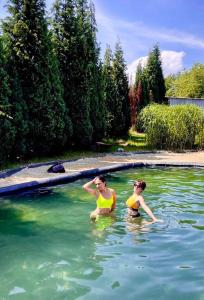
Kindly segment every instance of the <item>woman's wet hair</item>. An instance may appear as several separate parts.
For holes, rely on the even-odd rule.
[[[98,178],[98,179],[105,183],[106,181],[105,177],[102,175],[100,175],[96,177]]]
[[[103,175],[100,175],[96,177],[101,181],[106,184],[106,180],[104,176]]]
[[[134,182],[136,183],[134,184],[138,184],[136,185],[141,188],[143,190],[145,190],[146,186],[146,184],[144,180],[138,180]]]

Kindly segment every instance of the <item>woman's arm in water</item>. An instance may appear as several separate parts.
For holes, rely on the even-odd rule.
[[[157,219],[154,215],[150,208],[149,207],[145,202],[143,197],[141,195],[138,200],[139,200],[141,206],[148,215],[152,218],[153,222],[158,222],[162,220]]]

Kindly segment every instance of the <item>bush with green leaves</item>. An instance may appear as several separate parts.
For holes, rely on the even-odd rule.
[[[204,110],[194,105],[185,105],[169,106],[165,105],[151,104],[143,109],[138,117],[138,121],[140,125],[143,129],[147,136],[147,143],[152,147],[158,149],[174,150],[181,151],[185,149],[201,148],[204,144]]]

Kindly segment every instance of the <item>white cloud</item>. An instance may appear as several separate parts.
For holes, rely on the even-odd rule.
[[[185,55],[185,53],[183,51],[179,52],[167,50],[163,50],[165,51],[161,51],[161,57],[163,73],[165,77],[171,74],[174,74],[178,72],[183,70],[184,66],[183,65],[183,59]],[[143,66],[142,67],[146,66],[148,56],[144,56],[146,57],[141,57],[135,60],[130,64],[128,66],[127,70],[129,77],[132,77],[132,81],[134,82],[136,70],[139,63]]]
[[[183,59],[185,55],[185,52],[181,51],[182,52],[171,51],[163,50],[165,51],[161,51],[161,57],[162,65],[164,76],[169,76],[167,75],[178,73],[178,72],[183,70],[184,66],[183,65]]]
[[[155,28],[147,26],[141,22],[131,22],[124,20],[118,19],[113,16],[109,16],[104,14],[100,9],[96,11],[96,18],[99,28],[104,28],[103,34],[106,35],[106,34],[113,39],[116,39],[117,35],[125,37],[129,40],[130,36],[132,39],[136,38],[141,40],[141,38],[150,39],[154,38],[154,40],[167,41],[173,43],[177,43],[182,44],[189,47],[204,48],[204,40],[186,32],[181,32],[175,29],[163,28]]]
[[[135,60],[130,64],[127,67],[127,71],[130,81],[134,82],[135,78],[135,75],[138,64],[140,63],[142,67],[146,66],[148,56],[144,56],[146,57],[141,57]]]
[[[117,18],[115,15],[111,15],[110,12],[105,12],[102,6],[100,1],[95,0],[96,4],[96,19],[98,26],[98,39],[101,43],[102,52],[104,51],[106,44],[110,45],[113,50],[118,37],[120,38],[124,52],[125,60],[129,63],[133,61],[134,57],[139,57],[149,52],[153,45],[157,43],[162,47],[174,49],[174,46],[176,50],[179,48],[187,53],[189,53],[192,49],[195,50],[204,49],[204,40],[203,38],[189,32],[181,31],[176,28],[172,28],[159,26],[152,26],[149,24],[137,21],[131,21]],[[183,54],[180,52],[177,57],[173,58],[182,61]],[[177,66],[179,66],[179,61],[177,61]],[[165,68],[168,71],[167,65]]]

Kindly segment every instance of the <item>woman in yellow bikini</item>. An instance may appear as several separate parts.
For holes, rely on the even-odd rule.
[[[105,215],[111,215],[116,206],[116,194],[114,190],[107,187],[106,182],[104,176],[101,175],[83,185],[83,189],[89,193],[95,196],[97,200],[96,201],[97,207],[95,210],[91,212],[90,217],[91,219],[95,219],[98,217],[96,216]],[[91,188],[91,184],[95,184],[96,188],[96,189]]]
[[[144,190],[146,186],[146,184],[143,180],[139,180],[134,183],[134,191],[132,195],[133,196],[130,196],[126,202],[126,204],[128,208],[128,216],[130,216],[132,218],[136,218],[140,216],[139,209],[141,207],[144,209],[147,214],[151,217],[153,222],[157,222],[162,221],[155,217],[151,210],[147,205],[144,200],[143,196],[141,194]]]

